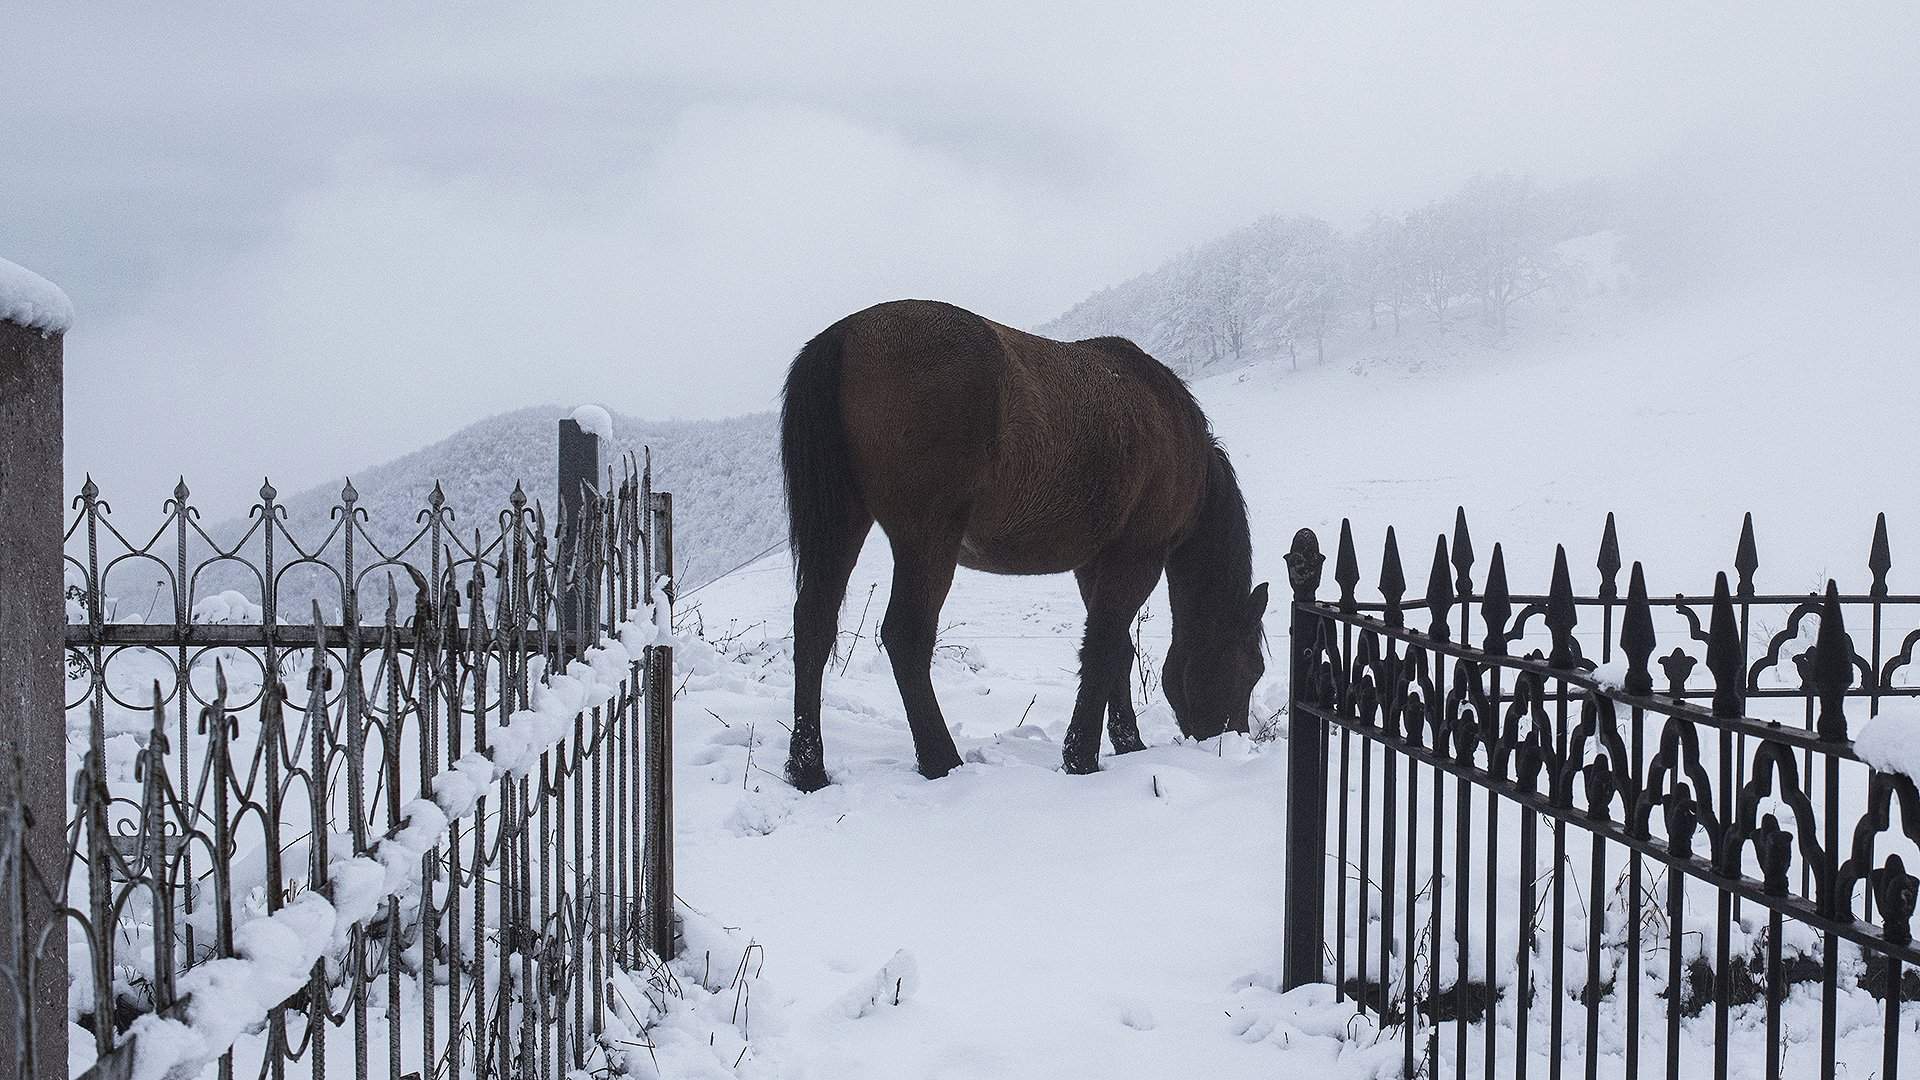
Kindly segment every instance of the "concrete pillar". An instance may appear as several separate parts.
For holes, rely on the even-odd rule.
[[[25,804],[34,824],[26,831],[27,855],[41,872],[58,878],[65,864],[66,806],[63,561],[63,336],[70,313],[63,295],[42,280],[0,260],[0,789],[12,798],[14,761],[22,763]],[[19,1073],[27,1050],[40,1076],[64,1076],[67,1069],[67,963],[64,931],[55,931],[31,960],[31,1047],[19,1045],[15,1016],[0,1014],[0,1080],[28,1080]],[[52,910],[40,889],[27,889],[25,942],[37,944]],[[10,954],[18,941],[19,892],[0,901],[0,942]],[[0,958],[0,965],[11,966],[20,958],[17,953]],[[0,992],[7,1014],[15,1004]]]

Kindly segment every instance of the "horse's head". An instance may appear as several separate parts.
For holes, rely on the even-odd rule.
[[[1263,582],[1237,601],[1205,613],[1205,622],[1189,634],[1176,632],[1162,671],[1163,686],[1181,732],[1191,739],[1211,738],[1229,730],[1248,731],[1251,693],[1264,673],[1262,619],[1268,603],[1268,584]]]

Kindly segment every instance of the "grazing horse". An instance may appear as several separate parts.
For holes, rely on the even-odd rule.
[[[1247,728],[1251,692],[1263,671],[1261,624],[1269,587],[1252,587],[1250,536],[1243,497],[1226,454],[1211,437],[1205,416],[1179,377],[1132,343],[1114,336],[1064,343],[1028,334],[944,303],[908,300],[881,304],[841,319],[804,346],[792,364],[783,395],[782,449],[796,577],[794,722],[786,777],[803,791],[826,785],[820,719],[823,671],[834,648],[846,585],[871,526],[878,522],[891,544],[895,569],[880,636],[898,683],[922,775],[939,778],[961,763],[930,682],[938,616],[958,565],[1003,575],[1074,572],[1087,610],[1080,685],[1062,751],[1065,772],[1096,772],[1102,714],[1116,754],[1142,748],[1130,694],[1130,624],[1165,570],[1174,623],[1162,681],[1182,733],[1198,739]]]

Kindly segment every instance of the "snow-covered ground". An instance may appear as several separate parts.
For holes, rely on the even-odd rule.
[[[1163,699],[1143,686],[1142,730],[1152,748],[1083,778],[1058,773],[1059,743],[1074,689],[1080,602],[1069,578],[1015,579],[960,572],[944,615],[935,682],[968,765],[939,783],[918,778],[889,670],[872,639],[886,602],[888,555],[877,532],[857,571],[843,618],[843,660],[828,679],[824,728],[832,788],[804,797],[780,780],[790,699],[788,563],[775,555],[684,598],[680,616],[706,639],[681,651],[691,671],[678,709],[679,891],[690,917],[688,968],[724,988],[751,944],[750,1012],[693,1008],[655,1031],[662,1076],[927,1077],[1262,1076],[1297,1068],[1341,1076],[1398,1075],[1399,1047],[1313,989],[1278,995],[1285,743],[1179,743]],[[1427,541],[1466,506],[1482,558],[1501,539],[1516,590],[1544,589],[1555,541],[1567,542],[1584,588],[1606,511],[1617,512],[1624,557],[1645,559],[1652,592],[1705,591],[1731,560],[1743,510],[1755,511],[1763,590],[1805,591],[1831,575],[1862,588],[1874,511],[1888,512],[1899,592],[1904,538],[1920,538],[1903,412],[1920,396],[1920,358],[1891,312],[1913,294],[1895,282],[1841,287],[1794,285],[1676,308],[1516,334],[1502,349],[1457,338],[1409,351],[1384,338],[1297,375],[1271,364],[1204,380],[1197,388],[1249,491],[1259,576],[1283,582],[1286,545],[1296,527],[1315,527],[1329,549],[1342,516],[1353,518],[1366,581],[1377,572],[1378,536],[1397,524],[1412,580],[1423,580]],[[1140,637],[1156,666],[1168,625],[1158,599]],[[1255,696],[1264,713],[1278,711],[1286,688],[1273,678]],[[1865,1073],[1877,1065],[1877,1042],[1849,1041]],[[1848,1006],[1842,1028],[1869,1034],[1872,1014]],[[1286,631],[1279,603],[1267,627],[1277,646]]]
[[[851,584],[823,720],[831,788],[805,797],[781,780],[790,711],[790,564],[777,553],[681,597],[676,782],[679,876],[687,949],[672,972],[682,994],[627,1017],[626,1066],[663,1077],[1265,1077],[1297,1067],[1336,1077],[1398,1076],[1401,1046],[1320,987],[1279,995],[1285,778],[1284,665],[1256,692],[1257,736],[1182,743],[1155,680],[1170,626],[1159,596],[1136,631],[1145,663],[1134,688],[1149,749],[1082,778],[1059,773],[1060,741],[1075,689],[1081,605],[1070,578],[1006,578],[961,571],[942,618],[934,679],[967,765],[938,783],[919,778],[889,668],[875,641],[891,566],[876,532]],[[1386,524],[1398,525],[1409,581],[1422,582],[1431,541],[1466,506],[1482,562],[1500,539],[1516,591],[1544,589],[1556,541],[1568,543],[1577,585],[1590,589],[1602,519],[1616,511],[1624,557],[1645,559],[1652,592],[1705,591],[1731,560],[1742,511],[1755,511],[1763,591],[1804,592],[1832,576],[1863,590],[1874,511],[1888,512],[1896,592],[1914,590],[1905,553],[1920,533],[1904,413],[1920,395],[1920,355],[1889,318],[1912,290],[1885,282],[1782,287],[1644,313],[1620,298],[1516,328],[1505,346],[1488,345],[1467,329],[1347,337],[1325,365],[1294,373],[1284,361],[1218,374],[1196,386],[1248,489],[1258,577],[1284,582],[1283,554],[1296,528],[1314,527],[1330,551],[1342,516],[1353,519],[1368,589]],[[1841,1058],[1866,1076],[1878,1066],[1876,1003],[1854,990],[1843,1004]],[[1789,1070],[1817,1051],[1815,1001],[1803,989],[1787,1006]],[[109,709],[108,771],[126,780],[142,712]],[[248,597],[224,593],[206,599],[195,620],[258,619]],[[1688,1021],[1683,1056],[1690,1066],[1711,1060],[1708,1017]],[[133,702],[154,673],[123,662],[113,686]],[[1759,1012],[1735,1012],[1738,1044],[1759,1047]],[[1601,1045],[1619,1047],[1618,994],[1606,1000]],[[1584,888],[1570,892],[1570,942],[1584,941]],[[1266,629],[1277,654],[1286,634],[1284,603],[1273,604]],[[1529,1039],[1537,1066],[1554,1050],[1540,1021]],[[1651,1017],[1642,1054],[1657,1061],[1664,1029]],[[1920,1060],[1920,1028],[1905,1033],[1904,1061]],[[1568,958],[1569,988],[1584,979],[1584,957]],[[623,1001],[649,996],[633,979],[619,984]],[[1758,1075],[1750,1054],[1734,1060],[1734,1075]],[[1511,1030],[1511,993],[1495,1018]]]

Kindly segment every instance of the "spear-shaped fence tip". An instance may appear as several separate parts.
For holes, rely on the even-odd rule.
[[[1474,561],[1474,554],[1464,506],[1457,506],[1452,541],[1452,563],[1457,572],[1456,587],[1460,596],[1464,598],[1470,595],[1471,588],[1470,571]]]
[[[1844,712],[1844,697],[1854,683],[1853,650],[1851,640],[1845,630],[1843,613],[1836,580],[1829,579],[1821,607],[1810,680],[1820,702],[1816,730],[1822,738],[1837,741],[1848,738],[1848,727]]]
[[[1643,695],[1652,694],[1653,686],[1649,663],[1657,642],[1642,564],[1636,560],[1631,567],[1627,604],[1621,629],[1621,644],[1630,664],[1623,684],[1629,692]]]
[[[1744,514],[1741,534],[1737,546],[1734,565],[1738,575],[1738,593],[1745,597],[1754,593],[1754,574],[1759,564],[1755,539],[1752,513]]]
[[[1405,581],[1394,528],[1387,526],[1381,573],[1378,587],[1386,602],[1385,621],[1391,626],[1399,627],[1405,625],[1400,601],[1405,591]]]
[[[1622,566],[1615,516],[1612,512],[1607,512],[1596,565],[1601,575],[1600,596],[1609,599],[1617,596],[1617,575]]]
[[[1722,571],[1717,574],[1708,636],[1706,662],[1709,672],[1715,680],[1714,713],[1717,717],[1730,718],[1740,716],[1743,708],[1745,655],[1732,602],[1727,575]]]
[[[1870,547],[1869,568],[1873,576],[1871,594],[1875,596],[1888,596],[1887,574],[1891,566],[1890,549],[1885,515],[1883,511],[1877,515],[1874,535]]]
[[[1352,612],[1356,609],[1355,589],[1360,579],[1350,520],[1343,518],[1337,548],[1334,579],[1341,589],[1341,607],[1343,611]]]
[[[1556,544],[1556,555],[1544,620],[1552,633],[1553,644],[1548,663],[1557,668],[1571,668],[1580,655],[1572,634],[1578,620],[1565,546]]]
[[[1495,655],[1505,655],[1507,650],[1507,620],[1512,612],[1502,545],[1496,542],[1490,556],[1486,581],[1480,607],[1486,634],[1484,650]]]
[[[1438,640],[1448,640],[1451,634],[1447,619],[1454,600],[1450,571],[1449,553],[1445,534],[1438,534],[1426,595],[1430,618],[1428,635]]]

